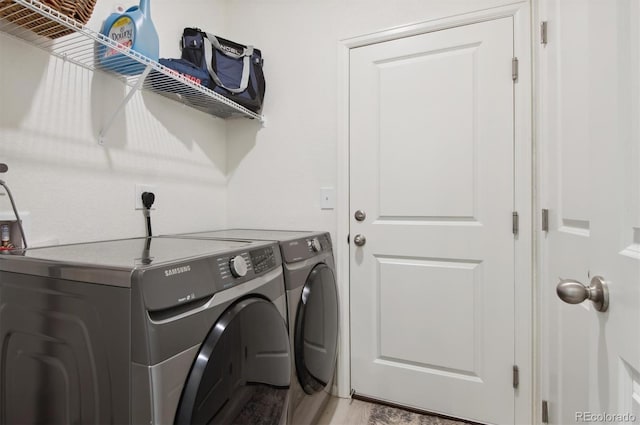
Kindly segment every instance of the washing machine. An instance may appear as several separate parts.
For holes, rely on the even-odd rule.
[[[283,262],[288,308],[288,319],[291,348],[293,354],[292,371],[295,376],[292,380],[289,420],[291,425],[305,425],[315,423],[327,403],[335,373],[338,342],[338,296],[335,278],[335,267],[330,234],[325,232],[237,229],[224,230],[177,235],[173,237],[200,238],[213,238],[235,240],[275,241],[279,244]]]
[[[0,423],[232,424],[286,424],[291,376],[290,349],[286,319],[286,303],[280,252],[276,243],[162,238],[136,238],[30,249],[0,256]]]

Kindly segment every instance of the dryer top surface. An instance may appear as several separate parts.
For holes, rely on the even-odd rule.
[[[280,230],[250,229],[225,229],[215,231],[191,233],[180,235],[182,237],[201,237],[205,238],[209,237],[213,238],[251,240],[277,241],[281,242],[321,235],[327,232],[317,231],[302,231]]]
[[[173,235],[170,237],[189,238],[197,239],[204,238],[235,240],[273,241],[279,243],[282,254],[283,261],[287,263],[293,263],[303,261],[332,251],[332,246],[330,233],[322,231],[299,231],[277,230],[249,229],[227,229],[215,231],[190,233],[189,234]]]

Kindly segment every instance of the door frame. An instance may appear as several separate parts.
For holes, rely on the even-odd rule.
[[[533,214],[535,190],[534,181],[534,143],[532,125],[531,3],[527,0],[521,0],[508,5],[391,28],[378,32],[341,40],[338,43],[337,157],[337,193],[336,214],[337,218],[336,249],[336,270],[339,293],[341,299],[340,324],[350,324],[350,262],[348,238],[350,230],[349,157],[349,58],[351,49],[372,44],[505,17],[512,17],[514,25],[514,52],[519,61],[518,80],[514,85],[514,186],[516,191],[514,210],[519,212],[520,228],[515,247],[515,274],[523,277],[515,281],[515,338],[514,357],[519,369],[520,383],[515,395],[515,423],[533,423],[535,387],[537,383],[534,359],[537,343],[534,339],[536,281],[534,274],[534,239]],[[336,394],[341,397],[349,397],[351,392],[350,367],[350,326],[342,325],[340,329],[340,347],[337,367]]]

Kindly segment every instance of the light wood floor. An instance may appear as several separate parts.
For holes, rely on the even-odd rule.
[[[342,398],[332,397],[329,402],[319,420],[317,425],[354,425],[367,424],[368,418],[374,404],[356,400]]]
[[[377,404],[356,400],[332,397],[329,401],[327,406],[318,421],[318,425],[374,425],[384,424],[395,425],[404,424],[437,425],[464,425],[464,422],[458,422],[442,418],[409,413],[390,416],[388,423],[386,420],[382,421],[371,418],[371,414],[375,407],[381,407]]]

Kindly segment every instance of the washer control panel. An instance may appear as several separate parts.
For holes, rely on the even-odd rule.
[[[250,252],[250,256],[254,269],[255,273],[259,273],[258,274],[271,269],[276,266],[276,260],[274,250],[272,247],[268,247],[261,249],[255,250]]]
[[[169,264],[160,264],[156,267],[141,270],[136,278],[141,280],[134,285],[142,287],[146,308],[150,311],[159,311],[204,299],[220,291],[240,285],[246,282],[264,275],[280,268],[281,273],[282,258],[278,244],[274,242],[253,242],[241,247],[216,255],[206,256]]]
[[[249,268],[248,263],[242,255],[237,255],[229,260],[229,264],[230,270],[232,275],[237,278],[246,276]]]
[[[277,266],[277,259],[274,247],[270,246],[249,251],[245,251],[227,256],[221,256],[216,259],[217,271],[224,288],[232,286],[250,279],[270,270]]]

